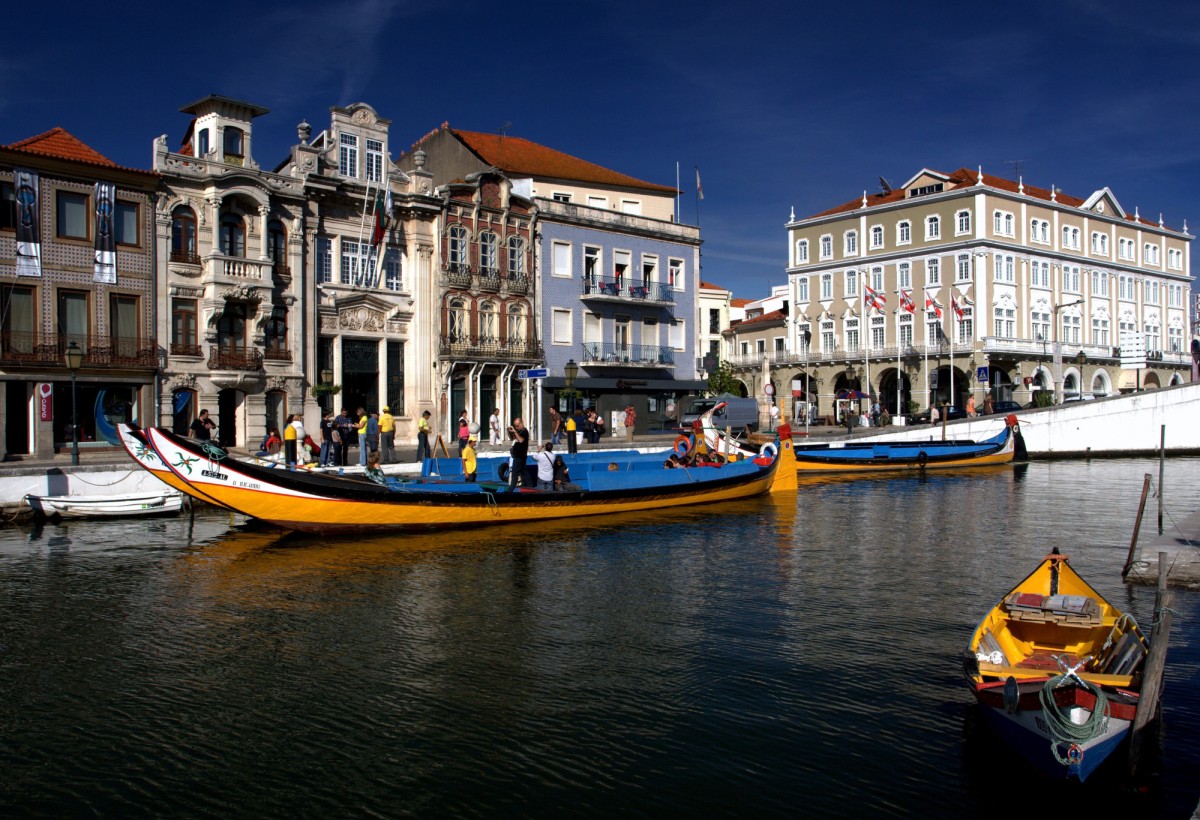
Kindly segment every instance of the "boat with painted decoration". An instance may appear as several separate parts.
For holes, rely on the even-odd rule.
[[[134,517],[147,516],[165,516],[178,514],[182,510],[184,494],[168,487],[159,490],[103,495],[66,495],[54,496],[26,495],[25,500],[36,514],[49,518],[72,519]]]
[[[1142,667],[1149,645],[1133,618],[1114,607],[1076,573],[1065,556],[1054,550],[1033,572],[1009,591],[985,616],[973,632],[962,659],[968,685],[994,730],[1013,748],[1051,778],[1085,780],[1127,740],[1139,705]]]
[[[322,533],[349,532],[417,531],[650,510],[686,505],[719,503],[775,491],[795,490],[797,483],[790,431],[782,427],[775,453],[726,463],[692,467],[667,466],[662,454],[616,453],[605,459],[575,459],[569,454],[561,454],[572,474],[569,490],[512,489],[498,480],[466,481],[460,476],[385,477],[382,484],[363,476],[341,476],[267,467],[236,459],[211,444],[188,439],[157,427],[144,431],[160,462],[196,491],[235,511],[293,530]]]

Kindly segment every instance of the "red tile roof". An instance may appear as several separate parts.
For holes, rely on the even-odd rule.
[[[735,323],[734,326],[741,327],[752,324],[772,322],[785,320],[787,316],[782,310],[776,310],[754,317],[745,319]]]
[[[699,286],[701,289],[714,290],[721,290],[723,291],[727,289],[717,285],[709,282],[701,281]]]
[[[731,306],[738,307],[744,307],[752,303],[754,300],[746,298],[731,298],[730,302]]]
[[[445,127],[483,161],[508,173],[591,183],[607,186],[634,188],[675,196],[675,188],[647,182],[602,167],[522,138],[461,130]]]
[[[1022,186],[1019,182],[983,173],[983,185],[1012,193],[1022,193],[1026,196],[1051,202],[1051,190],[1026,184]],[[904,188],[885,193],[867,194],[867,207],[871,208],[906,200],[906,194]],[[980,172],[966,168],[961,168],[949,174],[944,174],[955,188],[974,186],[977,182]],[[809,217],[814,218],[856,211],[862,208],[862,196]],[[1057,204],[1077,208],[1083,205],[1086,200],[1071,196],[1058,190],[1054,199]],[[1145,218],[1138,218],[1136,222],[1153,227],[1158,226]],[[1125,219],[1131,222],[1135,221],[1133,215],[1127,214]]]
[[[46,132],[2,147],[16,152],[74,162],[116,170],[125,170],[148,174],[154,173],[143,169],[126,168],[117,164],[81,141],[61,127],[56,127]]]

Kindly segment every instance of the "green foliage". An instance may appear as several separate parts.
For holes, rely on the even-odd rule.
[[[741,395],[742,386],[739,380],[735,378],[731,364],[726,361],[721,361],[716,371],[710,374],[707,383],[708,392],[712,395],[720,395],[724,393],[729,393],[735,395]]]
[[[1035,407],[1050,407],[1053,403],[1053,392],[1049,390],[1038,390],[1033,392],[1033,400]]]
[[[335,396],[339,394],[341,390],[341,386],[337,384],[318,384],[312,386],[310,391],[312,396],[319,399],[324,396]]]

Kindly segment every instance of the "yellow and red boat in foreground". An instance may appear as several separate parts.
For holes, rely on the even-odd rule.
[[[568,455],[563,456],[571,470],[572,490],[509,489],[505,484],[490,481],[466,482],[460,477],[426,477],[377,483],[361,476],[343,477],[261,466],[230,457],[219,448],[152,427],[145,434],[160,460],[178,479],[222,506],[289,529],[315,533],[413,531],[652,510],[685,505],[718,503],[774,491],[796,490],[797,482],[790,430],[781,428],[776,453],[711,466],[667,468],[660,454],[623,453],[608,461],[580,462],[578,471]]]
[[[1142,664],[1149,646],[1133,618],[1112,606],[1071,568],[1067,557],[1056,550],[988,612],[972,635],[962,658],[967,681],[990,723],[1002,737],[1041,770],[1052,777],[1085,780],[1128,737],[1140,698]]]

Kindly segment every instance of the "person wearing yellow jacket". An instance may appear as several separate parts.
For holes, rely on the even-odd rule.
[[[388,406],[384,406],[378,420],[381,443],[380,450],[381,462],[385,464],[397,463],[394,448],[395,422]]]

